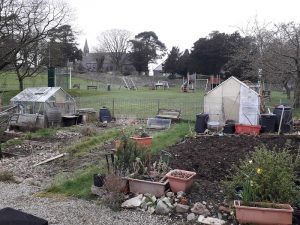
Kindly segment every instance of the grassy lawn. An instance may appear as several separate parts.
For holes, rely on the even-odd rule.
[[[67,179],[63,177],[64,178],[57,178],[51,186],[47,191],[50,193],[58,194],[56,193],[63,194],[69,196],[84,198],[88,199],[93,197],[91,193],[91,187],[93,183],[93,174],[97,174],[101,172],[101,168],[96,166],[92,166],[82,170],[80,170],[75,172]]]

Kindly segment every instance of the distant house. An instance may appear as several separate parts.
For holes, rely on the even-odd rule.
[[[87,41],[85,42],[84,51],[84,55],[83,55],[81,63],[85,70],[92,72],[104,72],[115,71],[117,70],[116,66],[112,61],[110,54],[106,52],[90,53],[88,48]],[[124,54],[121,60],[121,70],[123,73],[127,73],[129,74],[135,71],[136,71],[135,68],[128,58],[128,54]]]

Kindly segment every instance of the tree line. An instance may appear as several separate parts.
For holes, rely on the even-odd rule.
[[[276,24],[260,24],[255,20],[245,28],[230,34],[221,33],[217,31],[210,33],[207,37],[198,39],[193,45],[192,49],[181,52],[178,47],[172,47],[163,65],[164,72],[171,74],[178,74],[185,77],[189,73],[196,73],[208,75],[224,74],[228,76],[235,76],[244,80],[257,81],[281,84],[286,91],[288,99],[291,97],[291,90],[294,89],[294,107],[300,107],[300,25],[293,22]]]

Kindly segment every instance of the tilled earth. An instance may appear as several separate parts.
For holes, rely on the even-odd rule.
[[[218,206],[224,203],[224,194],[221,187],[221,181],[226,179],[226,177],[230,172],[234,165],[238,165],[240,161],[246,158],[249,153],[257,147],[264,145],[270,149],[279,149],[286,148],[296,155],[299,149],[300,140],[293,136],[262,135],[260,136],[233,135],[231,136],[200,136],[194,139],[190,139],[169,148],[168,151],[172,155],[171,160],[171,168],[175,168],[193,171],[197,173],[196,179],[192,188],[189,193],[189,197],[192,202],[205,202],[212,213],[217,216],[218,212]]]

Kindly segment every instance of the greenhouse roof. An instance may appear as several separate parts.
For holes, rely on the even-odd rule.
[[[58,91],[61,89],[62,91],[61,87],[33,87],[31,88],[27,88],[12,98],[10,101],[15,102],[22,102],[26,101],[35,102],[45,102]]]

